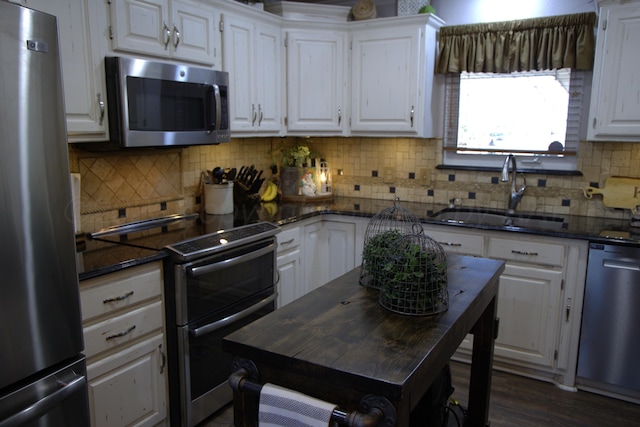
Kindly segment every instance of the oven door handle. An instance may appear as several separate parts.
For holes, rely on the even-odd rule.
[[[252,314],[265,307],[275,300],[278,294],[274,292],[274,293],[257,303],[239,312],[233,314],[217,321],[194,329],[189,330],[190,335],[196,338],[219,329],[247,317]]]
[[[270,252],[275,252],[275,244],[272,243],[267,246],[258,250],[247,253],[236,257],[218,261],[213,263],[208,263],[201,266],[193,267],[187,267],[186,271],[190,276],[195,277],[201,275],[210,273],[217,270],[233,266],[259,257]]]

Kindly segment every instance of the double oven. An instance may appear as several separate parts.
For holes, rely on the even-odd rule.
[[[234,331],[275,310],[277,277],[276,262],[276,236],[278,227],[266,222],[261,222],[217,232],[177,243],[166,247],[170,254],[165,263],[165,289],[170,398],[171,411],[171,425],[192,426],[202,421],[232,400],[232,391],[227,382],[233,357],[222,350],[222,338]]]
[[[121,225],[92,234],[92,239],[150,249],[167,251],[168,255],[164,260],[165,312],[171,426],[192,427],[232,401],[232,391],[228,383],[233,357],[222,350],[222,338],[234,331],[275,310],[276,306],[276,286],[278,278],[276,267],[276,235],[280,228],[268,222],[253,222],[243,226],[231,220],[224,223],[229,226],[220,227],[221,223],[191,216],[171,216]]]

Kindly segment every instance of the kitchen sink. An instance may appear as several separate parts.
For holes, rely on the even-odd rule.
[[[517,213],[511,214],[497,210],[474,209],[468,208],[446,208],[431,215],[430,219],[451,223],[462,223],[493,226],[526,228],[549,229],[555,230],[562,229],[564,224],[564,218],[553,216],[547,216],[532,214],[523,214]]]

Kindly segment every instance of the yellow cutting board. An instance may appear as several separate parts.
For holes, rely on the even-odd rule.
[[[636,178],[612,176],[607,178],[604,189],[588,186],[584,190],[584,196],[590,199],[595,194],[601,194],[603,197],[603,206],[614,208],[635,209],[640,205],[640,178]]]

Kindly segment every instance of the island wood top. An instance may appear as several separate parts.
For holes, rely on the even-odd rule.
[[[449,307],[445,312],[429,316],[410,316],[390,312],[378,304],[378,291],[359,285],[360,268],[357,268],[285,306],[223,338],[223,349],[236,356],[252,360],[261,370],[260,382],[271,382],[344,405],[351,406],[358,393],[373,394],[385,397],[395,404],[404,400],[410,410],[415,406],[465,337],[497,295],[499,277],[504,269],[503,261],[447,254]],[[351,396],[337,402],[341,390],[348,390]]]

